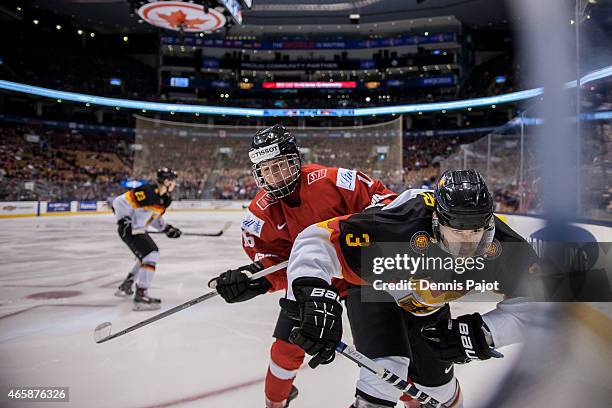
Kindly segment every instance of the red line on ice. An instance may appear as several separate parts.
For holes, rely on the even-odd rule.
[[[36,305],[15,312],[0,316],[0,319],[3,319],[29,311],[42,307],[96,307],[101,308],[110,307],[114,307],[114,305],[107,305],[85,304],[44,304],[40,305]]]
[[[231,392],[258,384],[263,383],[265,379],[263,378],[258,379],[249,381],[211,391],[201,394],[181,399],[159,404],[142,407],[145,408],[164,408],[186,403],[217,396],[226,393]]]

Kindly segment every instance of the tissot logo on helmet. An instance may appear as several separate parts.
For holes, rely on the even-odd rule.
[[[250,158],[253,163],[258,163],[275,157],[280,154],[279,144],[275,144],[270,146],[259,148],[261,149],[252,150],[248,153]]]

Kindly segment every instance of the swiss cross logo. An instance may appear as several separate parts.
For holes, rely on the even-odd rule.
[[[261,198],[257,200],[256,204],[262,211],[278,201],[272,194],[266,194],[261,197]]]
[[[307,174],[307,184],[309,185],[327,176],[327,169],[321,169]]]

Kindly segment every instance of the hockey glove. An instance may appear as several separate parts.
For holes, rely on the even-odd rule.
[[[255,262],[223,273],[209,282],[209,287],[215,287],[220,296],[228,303],[233,303],[242,302],[248,300],[265,293],[270,289],[271,283],[264,277],[250,281],[250,277],[255,273],[264,269],[263,265],[259,262]],[[211,283],[216,280],[216,286]]]
[[[132,235],[132,222],[130,218],[128,217],[123,217],[117,222],[118,228],[118,233],[121,238],[125,238],[131,235]]]
[[[441,360],[452,362],[457,364],[461,364],[469,362],[473,360],[486,360],[492,357],[499,358],[504,356],[491,347],[487,340],[487,334],[490,338],[490,333],[480,314],[475,313],[470,315],[462,315],[455,319],[441,319],[435,323],[424,326],[421,330],[422,335],[427,339],[429,345]]]
[[[169,224],[167,224],[163,231],[169,239],[170,238],[178,238],[182,235],[182,231],[179,229]]]
[[[342,306],[336,288],[328,284],[323,279],[308,277],[303,277],[295,280],[292,286],[296,302],[284,298],[280,300],[280,305],[288,316],[299,321],[299,326],[294,328],[290,336],[290,341],[299,346],[307,353],[314,356],[309,362],[310,368],[315,368],[320,364],[328,364],[334,360],[336,346],[342,337]]]

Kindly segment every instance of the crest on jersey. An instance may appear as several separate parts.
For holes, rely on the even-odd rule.
[[[327,173],[327,169],[321,169],[307,174],[307,184],[309,185],[321,179],[325,178]]]
[[[247,232],[258,237],[260,237],[265,221],[256,216],[247,209],[242,225],[242,229]]]
[[[416,252],[425,252],[429,247],[431,243],[431,236],[425,231],[418,231],[411,236],[410,244],[412,249]]]
[[[268,193],[267,193],[257,200],[256,204],[262,211],[278,201],[272,194]]]
[[[502,247],[500,242],[496,239],[492,239],[494,240],[489,244],[489,246],[484,255],[487,260],[492,260],[497,258],[501,255],[502,251]]]

